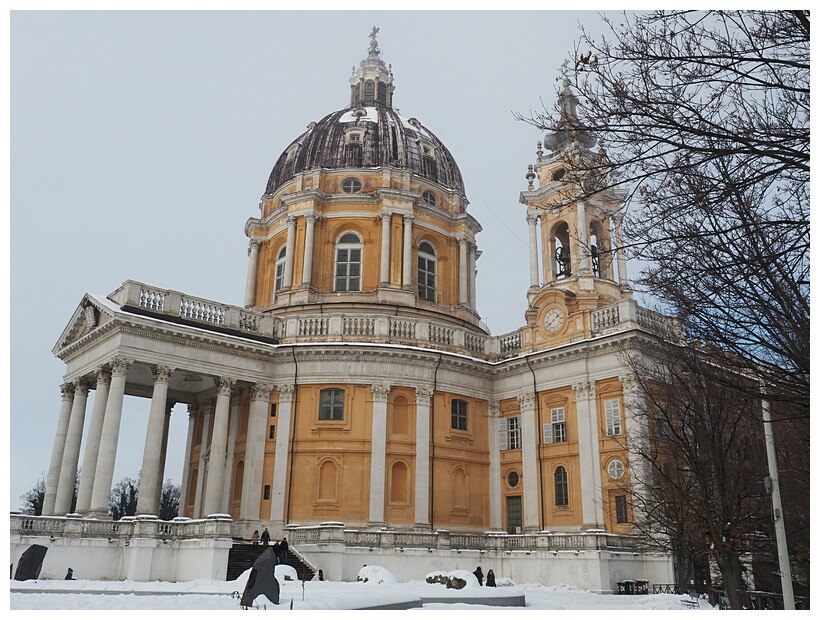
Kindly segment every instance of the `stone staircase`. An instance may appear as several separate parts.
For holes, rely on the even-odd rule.
[[[235,540],[229,552],[226,580],[230,581],[234,580],[247,570],[251,568],[256,560],[268,547],[261,545],[254,545],[244,540]],[[300,580],[308,581],[314,576],[315,571],[299,557],[294,553],[292,547],[288,551],[288,556],[284,563],[294,568]]]

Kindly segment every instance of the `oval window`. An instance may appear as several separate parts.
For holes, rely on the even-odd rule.
[[[424,203],[430,206],[436,206],[437,202],[436,196],[430,191],[425,191],[422,195],[422,199]]]
[[[564,168],[560,168],[553,172],[552,176],[552,180],[555,181],[561,180],[564,176],[565,174],[565,170]]]
[[[344,193],[359,193],[362,189],[362,183],[358,179],[352,178],[348,178],[343,181],[341,186]]]
[[[610,462],[607,469],[609,476],[613,479],[618,479],[623,476],[625,467],[621,461],[616,459]]]
[[[519,474],[513,470],[508,476],[507,480],[508,484],[511,488],[515,488],[518,484],[520,479]]]

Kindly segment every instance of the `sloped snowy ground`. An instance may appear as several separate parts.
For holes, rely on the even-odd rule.
[[[490,588],[479,586],[470,572],[454,571],[450,574],[466,580],[468,584],[461,590],[448,589],[442,584],[429,584],[423,579],[400,584],[390,572],[376,565],[362,568],[359,577],[368,581],[348,582],[303,582],[284,579],[287,567],[276,567],[281,590],[279,605],[274,605],[263,596],[256,599],[255,608],[261,610],[345,610],[411,603],[422,598],[452,597],[453,603],[427,603],[418,610],[500,610],[500,606],[492,605],[492,599],[518,593],[524,593],[527,607],[506,607],[502,609],[535,610],[687,610],[680,602],[689,596],[665,595],[645,595],[637,596],[599,595],[564,585],[519,584]],[[10,610],[238,610],[240,598],[248,578],[249,570],[233,582],[199,580],[183,583],[118,581],[114,582],[81,580],[69,581],[43,580],[19,582],[10,581]],[[465,597],[474,600],[482,597],[488,604],[467,604],[458,601]],[[704,601],[700,601],[701,609],[713,609]]]

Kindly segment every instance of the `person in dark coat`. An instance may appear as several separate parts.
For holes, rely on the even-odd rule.
[[[474,573],[473,573],[476,577],[480,586],[484,585],[483,584],[483,580],[484,576],[480,566],[478,566]]]
[[[67,571],[67,573],[64,579],[67,580],[75,580],[74,576],[73,575],[73,569],[69,567]]]
[[[495,575],[492,569],[489,569],[486,578],[486,586],[491,587],[496,587]]]
[[[264,546],[268,546],[270,541],[270,535],[267,528],[265,528],[261,535],[261,541]]]
[[[287,557],[288,551],[288,544],[286,538],[283,538],[279,544],[279,555],[280,563],[284,563],[284,562]]]

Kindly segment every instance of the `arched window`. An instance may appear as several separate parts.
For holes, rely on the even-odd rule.
[[[407,466],[404,462],[398,461],[393,464],[391,469],[390,492],[390,503],[406,504],[409,503],[408,494],[408,470]]]
[[[554,271],[556,279],[558,279],[570,276],[572,272],[571,263],[569,227],[564,221],[556,228],[554,239],[555,254],[554,259]]]
[[[282,289],[284,280],[285,266],[287,249],[284,245],[279,252],[277,257],[275,271],[275,287],[274,291],[277,292]]]
[[[396,435],[405,436],[409,435],[410,427],[409,419],[410,417],[408,400],[403,396],[399,395],[390,403],[389,411],[390,431],[390,435]]]
[[[364,101],[365,105],[373,105],[375,97],[375,83],[371,80],[365,81],[365,90]]]
[[[379,82],[378,87],[378,98],[377,102],[381,105],[386,105],[387,101],[387,85],[383,82]]]
[[[559,466],[555,471],[554,477],[555,481],[555,506],[568,506],[569,502],[568,497],[568,479],[566,470],[563,466]]]
[[[436,302],[436,255],[435,250],[429,242],[423,242],[419,245],[418,256],[418,285],[419,299]]]
[[[361,95],[361,89],[360,84],[356,84],[353,88],[353,104],[356,105],[360,103]]]
[[[336,246],[335,291],[361,291],[361,272],[363,243],[360,237],[355,233],[347,232],[338,239]]]

